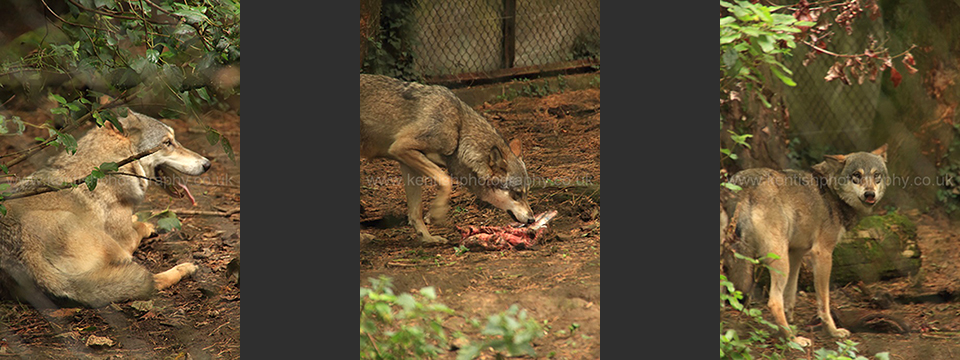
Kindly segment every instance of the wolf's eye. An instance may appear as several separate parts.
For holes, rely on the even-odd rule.
[[[851,174],[851,179],[855,184],[859,184],[861,182],[862,178],[862,174],[861,174],[858,172]]]
[[[875,172],[874,177],[875,182],[879,183],[882,180],[883,176],[881,173],[876,173]]]
[[[165,146],[171,146],[172,144],[172,140],[168,139],[166,139],[161,143]]]

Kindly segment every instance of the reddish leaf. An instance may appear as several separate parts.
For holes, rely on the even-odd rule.
[[[899,85],[902,79],[902,77],[898,71],[893,67],[891,65],[890,70],[891,68],[891,74],[890,78],[895,88]]]
[[[912,65],[916,66],[915,60],[912,54],[908,52],[906,53],[905,53],[903,61],[905,64]]]
[[[918,72],[918,70],[911,65],[915,65],[915,60],[912,55],[908,52],[907,52],[904,57],[902,61],[907,70],[909,74],[914,74]]]
[[[840,77],[842,72],[842,65],[838,62],[837,62],[828,70],[828,74],[825,76],[824,80],[828,82],[832,81]]]
[[[875,62],[870,62],[868,66],[869,66],[869,80],[874,83],[876,83],[878,72],[878,67]]]

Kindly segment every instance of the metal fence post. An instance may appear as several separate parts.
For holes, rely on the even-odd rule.
[[[509,69],[514,67],[515,53],[516,48],[515,44],[516,34],[516,0],[503,0],[503,20],[502,24],[503,30],[503,61],[502,68]]]

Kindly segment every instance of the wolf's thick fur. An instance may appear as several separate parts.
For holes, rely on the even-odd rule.
[[[769,266],[777,271],[770,271],[769,309],[786,338],[804,346],[811,345],[809,339],[792,334],[788,324],[792,317],[797,291],[797,279],[802,258],[808,253],[812,253],[814,281],[816,293],[818,314],[828,333],[835,337],[845,337],[851,334],[848,330],[836,327],[830,313],[829,296],[829,281],[834,247],[847,229],[857,223],[883,197],[888,179],[886,164],[886,144],[871,153],[859,152],[846,155],[830,155],[821,163],[814,166],[812,172],[789,170],[780,171],[762,168],[744,170],[734,175],[730,182],[740,186],[744,189],[735,195],[724,189],[721,193],[721,228],[729,218],[742,240],[734,244],[733,250],[754,258],[771,253],[776,254],[780,259],[767,262]],[[748,262],[735,259],[728,253],[723,257],[728,276],[739,290],[749,294],[753,286],[752,268]]]
[[[141,239],[155,232],[152,224],[137,221],[132,211],[142,200],[149,181],[143,178],[124,175],[110,175],[100,180],[94,192],[84,186],[5,201],[8,214],[0,218],[0,269],[7,287],[13,287],[13,294],[40,307],[50,306],[49,295],[55,300],[66,300],[93,307],[100,307],[115,301],[146,298],[194,273],[197,268],[193,263],[184,263],[158,274],[152,274],[142,266],[134,262],[132,254],[140,244]],[[203,174],[211,165],[208,160],[176,142],[172,128],[150,117],[129,110],[128,116],[120,119],[124,134],[109,124],[91,130],[78,141],[76,154],[62,153],[51,158],[46,166],[14,185],[13,191],[27,191],[46,185],[56,185],[82,178],[104,162],[115,162],[162,145],[159,151],[121,167],[120,172],[152,177],[158,174],[157,170],[172,169],[191,175]]]
[[[443,222],[449,209],[448,202],[455,178],[483,200],[509,213],[515,220],[526,223],[533,222],[534,216],[525,198],[530,182],[521,154],[519,141],[515,140],[508,145],[492,125],[459,99],[447,88],[402,81],[383,76],[360,74],[360,156],[367,158],[383,157],[398,161],[403,175],[408,205],[408,219],[424,242],[447,242],[441,237],[431,235],[425,225],[421,210],[421,184],[418,177],[425,176],[436,181],[438,188],[437,197],[431,205],[427,221]],[[453,178],[440,167],[445,166]]]

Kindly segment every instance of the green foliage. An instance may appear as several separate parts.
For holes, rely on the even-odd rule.
[[[146,221],[152,218],[158,218],[157,225],[157,229],[163,232],[169,232],[175,229],[181,229],[181,225],[175,213],[169,210],[165,210],[155,214],[149,211],[143,211],[136,214],[138,221]]]
[[[111,162],[104,162],[99,167],[95,167],[91,174],[85,178],[85,182],[89,190],[92,191],[96,188],[99,179],[104,178],[107,174],[111,172],[115,172],[119,170],[117,163]]]
[[[175,213],[171,211],[167,210],[158,214],[157,229],[165,232],[169,232],[175,229],[181,229],[181,224]]]
[[[29,98],[41,91],[50,91],[48,97],[58,105],[50,110],[55,116],[54,122],[46,125],[57,142],[71,152],[75,151],[75,139],[57,130],[90,112],[99,126],[109,122],[121,129],[116,110],[102,109],[98,99],[103,95],[146,97],[167,107],[166,113],[196,115],[205,106],[228,107],[221,99],[239,93],[239,86],[220,83],[214,88],[214,80],[225,66],[238,63],[240,59],[240,5],[238,0],[166,0],[142,2],[124,2],[89,0],[80,0],[67,3],[68,12],[50,15],[57,20],[28,33],[0,48],[0,86],[24,93]]]
[[[476,358],[482,349],[491,348],[499,353],[503,352],[511,356],[519,356],[524,355],[536,357],[535,351],[530,343],[533,340],[542,336],[543,332],[539,323],[527,316],[526,310],[519,310],[518,305],[512,305],[508,310],[488,317],[487,323],[481,332],[486,338],[478,343],[473,343],[461,349],[456,360],[467,360]],[[571,332],[580,326],[571,324]]]
[[[518,89],[513,87],[508,88],[505,93],[498,95],[497,98],[500,101],[510,101],[519,97],[542,97],[556,93],[561,93],[567,89],[566,79],[562,75],[558,75],[556,83],[556,86],[551,85],[550,79],[544,79],[542,84],[525,78],[518,79],[519,82],[527,82]]]
[[[410,81],[421,81],[421,74],[414,67],[414,59],[416,55],[412,48],[418,41],[413,35],[412,27],[416,26],[412,4],[405,2],[386,2],[382,4],[380,26],[375,37],[367,37],[368,45],[361,69],[362,73],[379,74]]]
[[[20,117],[15,115],[10,117],[9,119],[2,114],[0,114],[0,135],[22,135],[25,128],[25,124]],[[12,125],[16,130],[11,130],[8,126]]]
[[[422,288],[415,294],[395,294],[390,278],[383,276],[377,279],[370,278],[371,287],[360,287],[360,359],[413,359],[434,358],[440,356],[448,346],[448,335],[443,323],[446,316],[456,316],[455,312],[438,301],[435,289],[431,287]],[[528,316],[526,312],[515,305],[503,312],[489,316],[480,333],[483,339],[463,346],[457,354],[457,359],[474,359],[485,349],[493,349],[501,359],[503,353],[513,356],[523,355],[536,356],[530,341],[543,335],[538,322]],[[469,319],[468,323],[480,330],[480,321]],[[454,337],[463,338],[463,334],[456,332]]]
[[[720,51],[721,89],[726,84],[740,82],[747,91],[755,95],[767,108],[772,107],[762,92],[768,81],[763,70],[767,70],[787,86],[797,86],[791,77],[793,72],[780,61],[780,56],[789,56],[796,44],[794,40],[795,35],[801,32],[798,26],[811,26],[816,24],[808,21],[799,21],[791,15],[776,12],[781,10],[788,11],[785,6],[766,6],[737,0],[733,2],[720,1],[720,5],[733,15],[720,18]]]
[[[765,320],[760,309],[748,307],[742,303],[743,295],[741,291],[735,289],[733,284],[721,273],[720,278],[721,288],[727,291],[720,291],[721,307],[721,313],[729,307],[749,317],[752,321],[746,325],[750,328],[747,339],[742,339],[737,331],[726,327],[724,322],[720,321],[720,359],[727,359],[748,360],[754,358],[754,351],[760,352],[764,357],[771,359],[783,359],[787,350],[791,349],[803,352],[803,347],[787,339],[780,338],[777,342],[772,343],[774,334],[779,334],[780,327],[772,322]],[[844,360],[869,360],[857,354],[857,343],[848,339],[842,342],[837,342],[838,350],[833,350],[822,348],[814,351],[815,359]],[[762,258],[754,259],[735,253],[736,257],[767,268],[771,271],[775,270],[767,265],[765,260],[774,260],[780,258],[771,252]],[[890,357],[886,351],[875,355],[876,359],[886,360]],[[791,325],[792,330],[796,333],[796,328]]]
[[[937,200],[944,204],[945,208],[948,213],[953,213],[960,209],[960,124],[954,124],[954,136],[947,150],[943,155],[940,161],[937,169],[939,177],[938,178]]]
[[[379,279],[370,278],[371,288],[360,287],[360,359],[387,359],[436,358],[447,346],[447,336],[442,324],[442,315],[454,312],[436,300],[436,294],[433,287],[422,288],[416,296],[406,293],[397,295],[393,292],[391,280],[382,275]]]
[[[858,354],[859,350],[855,347],[859,344],[849,339],[836,342],[839,349],[835,350],[823,348],[814,351],[814,359],[819,360],[867,360],[869,359]],[[875,358],[879,360],[889,360],[889,352],[882,352],[875,354]]]

